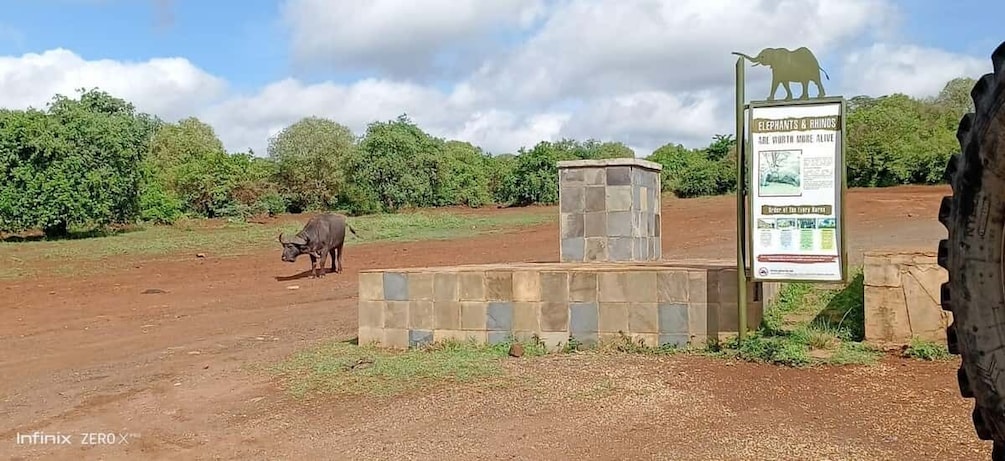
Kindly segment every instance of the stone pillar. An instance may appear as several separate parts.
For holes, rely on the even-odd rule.
[[[609,262],[656,261],[661,259],[660,182],[661,164],[634,158],[617,158],[613,159],[564,161],[558,163],[559,176],[560,228],[561,243],[560,262],[579,262],[602,261]]]

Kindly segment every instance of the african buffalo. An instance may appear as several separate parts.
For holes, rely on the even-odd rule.
[[[332,270],[339,274],[342,270],[342,258],[346,227],[357,237],[356,231],[346,222],[346,217],[339,214],[325,214],[311,217],[302,230],[289,240],[284,239],[282,232],[278,238],[283,247],[282,260],[290,263],[295,262],[298,256],[305,253],[310,256],[312,264],[311,269],[312,277],[324,277],[324,266],[328,256],[332,257]],[[316,263],[320,257],[320,264]]]

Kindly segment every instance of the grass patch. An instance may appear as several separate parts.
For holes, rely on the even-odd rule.
[[[494,345],[482,345],[471,342],[446,341],[404,351],[391,350],[367,345],[360,346],[344,342],[330,342],[297,354],[271,370],[283,383],[288,392],[299,398],[310,396],[339,394],[352,395],[391,396],[441,383],[462,383],[504,377],[502,361],[506,358],[511,342]],[[524,357],[544,356],[545,348],[538,342],[525,342]]]
[[[903,350],[903,355],[906,357],[929,361],[949,360],[952,356],[949,352],[947,346],[924,340],[917,338],[913,338],[910,344]]]
[[[92,238],[11,242],[0,242],[0,279],[17,279],[39,274],[36,264],[51,266],[54,261],[60,263],[51,270],[63,274],[87,272],[129,264],[117,261],[117,257],[155,259],[172,255],[202,253],[214,256],[233,256],[246,254],[267,247],[279,247],[276,238],[281,231],[288,235],[298,232],[306,222],[305,218],[281,223],[257,224],[241,222],[212,222],[200,220],[183,220],[171,226],[150,226],[131,231],[97,235]],[[549,213],[544,213],[539,210],[528,210],[524,213],[507,212],[496,215],[475,215],[437,211],[375,215],[350,218],[350,223],[363,240],[357,239],[350,233],[347,237],[346,246],[377,241],[409,241],[458,238],[542,223],[555,218]]]
[[[825,285],[805,283],[791,283],[784,285],[774,303],[766,309],[761,327],[741,341],[735,338],[711,349],[714,355],[733,357],[755,362],[770,363],[798,367],[819,364],[850,365],[875,363],[882,353],[860,342],[864,339],[864,298],[863,275],[860,269],[853,272],[849,283],[844,286]]]

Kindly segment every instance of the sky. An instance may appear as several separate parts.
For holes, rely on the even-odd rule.
[[[897,92],[917,97],[934,96],[952,77],[979,77],[991,70],[990,53],[1005,37],[995,35],[1005,2],[957,0],[221,0],[0,0],[0,106],[11,108],[43,107],[56,93],[73,96],[77,88],[100,88],[170,122],[192,115],[212,125],[228,150],[266,154],[269,138],[304,116],[328,117],[362,135],[370,122],[390,120],[404,113],[431,135],[470,142],[492,153],[514,152],[542,141],[568,138],[623,142],[643,157],[667,142],[701,148],[716,134],[733,133],[733,72],[737,51],[753,55],[764,47],[811,48],[829,77],[822,82],[828,96],[882,95]],[[770,70],[747,66],[747,96],[762,100],[768,93]]]

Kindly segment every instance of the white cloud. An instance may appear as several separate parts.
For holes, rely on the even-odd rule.
[[[621,1],[586,0],[564,3],[551,11],[539,32],[513,53],[487,60],[474,77],[475,85],[485,91],[487,102],[521,104],[546,103],[568,98],[611,96],[642,91],[687,92],[732,85],[733,50],[755,54],[761,48],[771,46],[807,46],[820,55],[834,51],[850,39],[882,28],[892,11],[886,2],[867,0],[828,1],[824,0],[739,1],[677,0],[670,2],[650,0],[625,0]]]
[[[288,0],[282,7],[282,21],[290,30],[293,57],[300,63],[333,63],[338,66],[388,72],[391,77],[404,77],[429,72],[442,63],[437,63],[438,53],[461,48],[471,51],[472,46],[483,44],[482,40],[503,29],[528,27],[543,11],[543,0],[514,0],[496,1],[474,0],[429,0],[423,1],[395,0],[344,1],[318,0]],[[471,55],[460,52],[458,57],[462,62]]]
[[[843,74],[849,96],[863,94],[875,96],[897,92],[916,97],[932,96],[938,93],[950,79],[961,77],[979,78],[983,74],[991,71],[991,63],[989,59],[954,54],[942,50],[909,45],[892,45],[879,43],[865,49],[851,53],[846,57]]]
[[[174,119],[193,114],[225,93],[226,81],[200,69],[184,58],[159,58],[137,63],[127,63],[111,60],[86,60],[69,50],[59,48],[39,53],[30,53],[17,57],[0,57],[0,99],[5,107],[23,108],[30,106],[41,108],[57,93],[72,97],[76,97],[76,89],[96,87],[134,103],[139,110],[157,114],[167,119]]]
[[[227,82],[178,57],[126,63],[109,60],[87,60],[65,49],[0,59],[0,99],[5,107],[41,106],[57,92],[72,95],[75,88],[97,86],[169,120],[193,114],[212,124],[230,151],[252,149],[264,156],[269,136],[304,116],[330,117],[362,135],[368,123],[407,113],[419,126],[434,135],[468,141],[494,152],[514,152],[521,147],[565,137],[622,141],[644,156],[667,141],[693,146],[708,144],[712,135],[733,131],[733,50],[754,54],[764,47],[811,47],[835,81],[825,82],[829,94],[840,93],[830,87],[876,94],[898,90],[916,95],[933,94],[951,77],[982,74],[990,65],[987,60],[910,46],[872,45],[893,36],[890,24],[896,23],[898,12],[885,0],[755,0],[740,2],[697,0],[658,1],[654,0],[523,0],[508,2],[473,0],[430,0],[422,3],[386,0],[367,2],[324,2],[320,0],[289,0],[283,7],[284,19],[292,28],[294,54],[303,61],[330,60],[377,69],[367,78],[347,83],[309,83],[290,77],[242,94],[227,92]],[[417,76],[440,72],[431,62],[458,43],[486,41],[502,30],[529,36],[504,51],[463,51],[467,73],[444,84],[425,86]],[[760,98],[770,75],[765,68],[748,68],[748,94]]]

